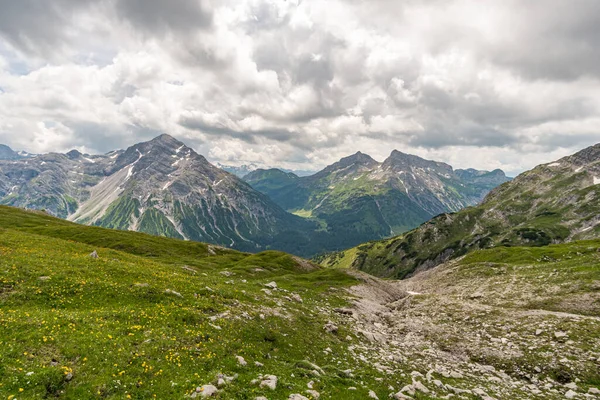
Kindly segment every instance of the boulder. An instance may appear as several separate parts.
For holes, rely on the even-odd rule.
[[[277,376],[273,375],[268,375],[260,382],[260,387],[266,387],[272,390],[275,390],[277,386],[277,382],[278,380]]]

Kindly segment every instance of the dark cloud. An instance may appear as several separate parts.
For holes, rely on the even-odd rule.
[[[492,62],[508,66],[530,79],[576,80],[583,76],[600,77],[600,17],[600,2],[593,0],[575,0],[571,1],[551,0],[540,2],[523,2],[514,0],[509,3],[514,7],[514,16],[510,25],[506,27],[506,40],[502,40],[497,43],[482,43],[482,54],[486,54]]]
[[[78,147],[82,146],[94,152],[105,153],[113,150],[126,148],[135,143],[149,140],[163,133],[159,130],[136,125],[118,126],[112,126],[105,124],[82,121],[70,121],[63,124],[71,129],[74,140],[74,144]]]
[[[356,151],[361,144],[387,149],[389,142],[438,152],[457,146],[514,149],[527,146],[544,149],[580,146],[600,140],[600,75],[600,2],[593,0],[527,2],[512,0],[491,3],[432,0],[332,0],[328,3],[315,1],[197,0],[0,0],[0,70],[26,78],[34,64],[47,73],[21,80],[6,80],[0,75],[0,131],[7,134],[12,126],[25,127],[41,138],[49,128],[53,134],[72,135],[73,144],[105,151],[160,134],[158,127],[206,146],[237,143],[240,149],[219,149],[227,157],[260,152],[261,146],[285,147],[292,160],[306,160],[306,153],[329,152],[335,147]],[[58,127],[39,128],[40,122],[58,121]],[[201,119],[199,109],[211,117]],[[62,76],[73,74],[73,79],[58,79]],[[38,63],[27,63],[35,56]],[[40,147],[49,145],[40,139]]]
[[[198,131],[209,136],[229,136],[227,137],[238,139],[248,143],[257,143],[257,139],[262,138],[284,142],[290,141],[298,135],[293,132],[283,129],[263,129],[243,131],[233,129],[223,126],[216,126],[209,124],[198,118],[182,117],[180,121],[181,126]]]
[[[65,46],[77,44],[81,33],[73,30],[76,25],[76,19],[81,13],[88,12],[109,23],[108,18],[115,17],[120,21],[129,24],[137,31],[147,36],[164,36],[167,32],[186,33],[191,31],[208,29],[212,24],[212,10],[201,0],[171,0],[167,2],[159,0],[0,0],[0,36],[22,52],[44,58],[55,59],[55,54]],[[88,46],[102,38],[89,36]],[[99,30],[95,35],[104,35],[107,33]]]
[[[52,51],[56,52],[62,46],[62,42],[69,39],[69,34],[65,28],[71,25],[76,14],[92,5],[94,0],[54,0],[50,1],[42,0],[0,0],[0,35],[20,51],[39,56],[50,56]]]
[[[116,0],[115,6],[118,16],[128,22],[135,28],[151,35],[161,35],[168,31],[179,32],[187,32],[196,30],[209,28],[212,24],[212,11],[208,5],[204,0]]]

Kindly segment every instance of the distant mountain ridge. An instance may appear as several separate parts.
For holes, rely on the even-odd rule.
[[[3,144],[0,144],[0,160],[19,160],[25,156],[18,153],[9,147]]]
[[[301,177],[275,169],[265,170],[258,169],[243,178],[256,189],[266,194],[283,208],[298,215],[314,218],[335,235],[346,238],[348,242],[358,243],[407,231],[441,213],[458,210],[479,203],[491,189],[509,180],[502,171],[453,170],[448,164],[428,160],[394,150],[388,158],[381,163],[361,152],[344,158],[311,176]]]
[[[600,237],[600,143],[554,162],[543,164],[521,174],[514,179],[492,190],[481,204],[452,214],[446,213],[434,218],[406,234],[390,239],[363,244],[343,252],[329,256],[322,263],[332,266],[342,263],[379,276],[402,278],[418,270],[427,269],[476,249],[500,246],[542,246],[576,240],[595,239]],[[472,179],[488,181],[487,175],[465,171]]]
[[[215,166],[239,177],[239,178],[243,178],[247,175],[261,168],[257,165],[252,163],[248,164],[243,164],[238,166],[222,164],[217,162]],[[291,170],[282,168],[281,170],[285,172],[289,172],[294,174],[298,176],[307,176],[311,175],[315,173],[314,171],[304,170]]]

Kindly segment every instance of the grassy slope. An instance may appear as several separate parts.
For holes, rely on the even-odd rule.
[[[346,303],[342,289],[356,282],[338,269],[307,270],[290,256],[276,251],[251,255],[197,243],[153,237],[144,234],[81,226],[35,213],[0,206],[0,397],[31,398],[55,397],[69,399],[102,398],[184,398],[198,385],[214,383],[217,373],[240,376],[220,392],[220,399],[253,399],[261,394],[273,399],[286,399],[290,393],[304,393],[310,380],[324,399],[364,399],[371,388],[383,399],[390,394],[389,385],[399,388],[410,382],[410,371],[427,372],[431,365],[448,363],[450,368],[466,371],[475,363],[491,364],[517,378],[541,365],[540,376],[566,381],[580,379],[580,387],[599,386],[598,368],[589,356],[598,357],[600,322],[588,319],[566,319],[539,313],[539,309],[599,316],[600,242],[596,241],[532,249],[502,248],[476,252],[455,263],[405,281],[423,294],[413,296],[400,311],[401,336],[414,327],[414,333],[399,341],[402,363],[388,360],[355,336],[352,320],[342,316],[334,320],[341,328],[337,335],[324,334],[323,323],[336,317],[324,311]],[[465,388],[484,387],[488,392],[527,399],[515,389],[467,374],[462,380],[434,375],[445,383]],[[261,373],[278,375],[280,381],[274,393],[250,383]],[[273,279],[282,290],[266,295],[261,289]],[[324,368],[324,374],[315,377],[305,359]],[[502,350],[500,342],[490,340],[508,335],[511,351]],[[551,336],[556,329],[568,332],[568,340],[556,340]],[[375,363],[387,363],[394,373],[378,372]],[[288,291],[300,294],[304,303],[288,301]],[[247,367],[238,366],[234,356],[241,355],[249,362]],[[350,368],[356,377],[350,379],[340,372]],[[350,348],[355,347],[368,362],[362,362]],[[415,399],[438,398],[417,392]],[[548,392],[539,398],[562,398]],[[99,260],[87,255],[96,248]],[[545,332],[538,337],[534,331],[541,326]],[[569,357],[567,366],[556,360]],[[484,293],[473,301],[472,293]],[[254,366],[254,360],[263,363],[265,367]],[[167,293],[167,288],[183,295]],[[513,351],[516,344],[522,352]]]
[[[221,398],[253,398],[261,393],[273,398],[285,398],[293,391],[302,393],[311,377],[301,361],[310,359],[327,371],[315,386],[326,398],[364,398],[365,391],[347,392],[348,379],[338,376],[339,369],[355,368],[354,363],[340,348],[347,333],[342,327],[338,336],[321,334],[325,320],[316,306],[344,304],[337,291],[355,280],[336,270],[303,271],[291,256],[276,251],[252,255],[214,248],[201,244],[77,225],[38,214],[2,207],[0,213],[0,397],[37,398],[57,396],[63,398],[182,398],[197,386],[213,382],[217,373],[239,374],[239,378],[222,391]],[[248,383],[260,373],[275,373],[280,379],[278,389],[273,393]],[[266,296],[261,290],[272,279],[282,288],[300,294],[304,300],[302,304],[282,299],[283,291]],[[386,383],[373,380],[374,370],[366,366],[357,373],[375,390],[383,390]],[[337,362],[333,364],[323,352],[327,346],[334,350]],[[233,355],[242,355],[249,363],[248,367],[239,367]],[[87,254],[98,249],[99,259],[92,259]],[[219,273],[226,269],[235,275],[229,277]],[[167,293],[167,289],[180,293],[182,297]],[[254,366],[254,361],[263,362],[262,368]]]
[[[564,176],[544,166],[539,166],[494,190],[481,205],[467,208],[456,213],[437,216],[413,230],[395,238],[358,245],[353,253],[335,254],[331,257],[351,264],[356,268],[379,276],[403,278],[420,267],[431,267],[474,250],[496,246],[544,246],[569,240],[592,239],[600,236],[600,224],[596,224],[600,208],[597,200],[600,196],[600,185],[592,185],[587,171]]]

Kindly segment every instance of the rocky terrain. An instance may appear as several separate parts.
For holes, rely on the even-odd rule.
[[[238,166],[216,163],[215,165],[219,168],[224,170],[237,176],[240,178],[244,177],[260,168],[260,167],[253,163],[238,165]],[[292,173],[297,176],[308,176],[313,175],[316,171],[304,170],[294,170],[282,169],[278,171]]]
[[[347,247],[366,241],[388,237],[412,229],[434,216],[444,212],[457,211],[467,206],[478,204],[490,190],[508,180],[502,171],[455,170],[447,164],[428,160],[394,150],[382,164],[369,156],[360,152],[342,159],[314,175],[303,177],[276,169],[253,171],[243,178],[258,191],[266,194],[283,208],[298,215],[317,220],[324,229],[344,241],[333,247]]]
[[[417,270],[430,268],[452,258],[458,257],[476,249],[498,246],[543,246],[553,243],[569,242],[575,240],[596,238],[600,236],[600,154],[600,145],[596,145],[557,161],[538,166],[491,191],[481,204],[452,214],[445,213],[430,220],[416,229],[398,237],[382,241],[369,243],[343,252],[331,255],[323,261],[324,265],[347,265],[381,276],[404,277]]]
[[[353,307],[339,311],[342,318],[366,339],[366,344],[353,345],[349,350],[385,373],[394,374],[399,365],[412,371],[404,373],[409,382],[405,386],[390,388],[390,397],[399,399],[418,398],[546,399],[583,398],[599,398],[600,344],[600,242],[594,241],[536,249],[519,248],[487,250],[420,273],[404,281],[372,283],[373,278],[358,273],[366,282],[349,290],[355,297]]]

